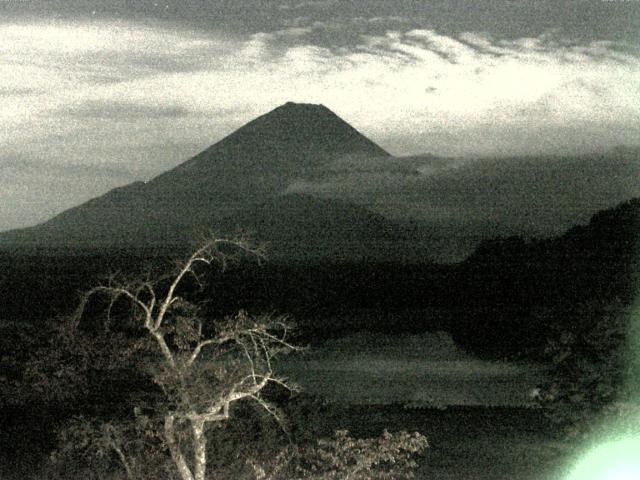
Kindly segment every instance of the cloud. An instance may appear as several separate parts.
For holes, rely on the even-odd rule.
[[[52,115],[58,115],[62,114],[82,118],[89,118],[132,121],[132,120],[162,117],[173,118],[189,116],[190,112],[185,108],[180,106],[160,105],[148,105],[135,103],[119,102],[90,101],[82,104],[76,107],[73,107],[63,112],[53,112]]]
[[[305,1],[289,5],[285,5],[290,9],[296,10],[299,9],[323,9],[331,7],[339,3],[337,0],[313,0],[311,1]],[[281,5],[280,8],[284,8],[284,5]]]
[[[445,248],[441,253],[459,258],[469,253],[476,241],[502,235],[549,236],[558,235],[574,225],[585,224],[593,213],[640,195],[640,184],[636,181],[640,176],[639,148],[632,148],[579,156],[539,156],[461,160],[432,157],[417,157],[397,158],[385,163],[381,159],[356,157],[326,166],[316,172],[297,179],[289,185],[287,192],[309,194],[359,203],[396,220],[416,222],[429,226],[433,236],[446,239],[448,244],[457,245],[453,250]]]
[[[537,39],[495,40],[484,33],[466,33],[455,39],[426,29],[405,31],[389,31],[382,35],[363,36],[359,45],[336,50],[316,45],[298,45],[282,47],[267,68],[257,73],[278,85],[287,85],[289,92],[305,91],[302,98],[325,103],[374,136],[392,151],[403,153],[420,143],[429,150],[457,154],[533,153],[540,151],[591,149],[620,142],[628,143],[638,134],[637,121],[640,117],[640,91],[634,86],[640,74],[640,63],[637,57],[617,44],[597,42],[577,45],[548,33]],[[267,52],[275,41],[270,36],[252,37],[253,52]],[[286,75],[273,75],[285,69],[291,72]],[[330,88],[315,88],[314,82]],[[339,28],[334,21],[330,28]]]
[[[39,92],[38,90],[33,88],[17,87],[13,87],[7,86],[9,87],[4,87],[0,88],[0,97],[17,97],[31,95]]]
[[[42,159],[14,156],[7,156],[0,158],[0,171],[3,175],[26,174],[50,174],[79,175],[83,176],[92,175],[98,177],[110,177],[131,178],[133,173],[125,168],[119,168],[108,165],[101,165],[98,163],[87,163],[81,164],[75,163],[61,164]]]
[[[98,163],[84,163],[62,164],[44,159],[21,156],[6,156],[0,158],[0,178],[2,178],[0,192],[0,214],[3,222],[13,228],[25,227],[45,221],[64,210],[75,206],[96,196],[96,192],[106,191],[114,187],[130,183],[134,179],[134,175],[126,169]]]
[[[217,55],[228,47],[226,41],[185,32],[123,22],[64,23],[46,22],[0,24],[0,92],[8,93],[0,96],[0,120],[7,138],[0,138],[4,142],[12,140],[16,143],[26,143],[50,134],[50,122],[42,116],[84,102],[135,102],[151,104],[163,103],[167,100],[155,98],[152,92],[117,92],[118,88],[136,79],[155,78],[173,72],[189,72],[206,65],[207,55]],[[66,126],[57,126],[53,130],[65,130]]]

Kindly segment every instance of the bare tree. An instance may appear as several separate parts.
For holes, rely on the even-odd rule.
[[[182,295],[188,277],[199,283],[202,270],[217,264],[224,267],[233,255],[245,253],[262,256],[244,240],[231,240],[213,237],[208,239],[185,261],[179,264],[171,275],[160,278],[144,278],[126,282],[113,279],[86,292],[74,318],[76,323],[82,318],[90,299],[97,295],[106,295],[109,299],[109,315],[116,302],[126,301],[132,306],[131,319],[143,329],[158,353],[152,377],[165,394],[167,406],[164,411],[163,434],[172,459],[182,480],[205,480],[207,464],[207,450],[206,429],[211,422],[224,422],[230,418],[232,404],[244,400],[252,400],[277,418],[277,410],[261,395],[267,385],[274,383],[290,389],[285,379],[277,376],[273,368],[273,360],[277,355],[297,349],[288,341],[289,325],[285,318],[264,316],[252,318],[244,311],[218,322],[205,318],[199,305],[186,300]],[[188,437],[178,434],[185,426],[191,432]]]

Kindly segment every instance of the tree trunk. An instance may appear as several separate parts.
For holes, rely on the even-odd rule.
[[[192,421],[192,426],[194,441],[194,462],[195,480],[205,480],[206,466],[206,438],[204,434],[204,427],[205,423],[204,420],[199,419]]]
[[[174,421],[175,419],[173,415],[167,415],[165,418],[165,424],[164,426],[165,436],[170,452],[172,458],[177,468],[181,478],[181,480],[194,480],[194,477],[186,462],[175,437]]]
[[[135,478],[132,470],[122,450],[119,446],[112,442],[112,447],[115,451],[119,458],[126,472],[127,478],[129,480],[134,480]]]

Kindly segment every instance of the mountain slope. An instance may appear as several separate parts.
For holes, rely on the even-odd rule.
[[[287,194],[244,208],[223,222],[223,227],[226,232],[242,229],[258,242],[268,242],[269,257],[276,259],[307,260],[321,258],[333,260],[426,260],[426,256],[408,230],[378,214],[371,211],[364,207],[340,200],[319,198],[303,194]]]
[[[116,189],[69,210],[38,226],[0,234],[0,246],[94,247],[160,245],[181,242],[190,237],[195,230],[213,227],[239,209],[268,199],[282,192],[293,178],[302,175],[308,170],[343,155],[359,155],[389,157],[388,153],[359,133],[327,108],[321,105],[287,103],[250,122],[219,142],[184,163],[146,183],[138,182]]]
[[[330,110],[323,105],[299,104],[289,102],[255,119],[196,156],[153,180],[151,184],[161,184],[169,179],[173,181],[179,176],[190,177],[208,173],[213,165],[227,172],[239,172],[246,173],[247,169],[254,169],[258,171],[282,171],[288,169],[300,170],[300,168],[312,167],[317,160],[332,156],[352,154],[363,154],[369,156],[390,156],[387,152],[364,136]]]

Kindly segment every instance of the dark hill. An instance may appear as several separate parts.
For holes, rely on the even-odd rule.
[[[531,281],[531,291],[522,293],[533,302],[545,300],[535,293],[547,292],[554,298],[562,298],[569,303],[578,303],[590,298],[621,296],[629,301],[633,299],[635,287],[640,287],[632,278],[640,272],[640,198],[624,202],[613,208],[598,212],[592,216],[588,224],[573,227],[557,238],[525,240],[519,237],[498,238],[481,243],[476,250],[461,266],[468,272],[493,272],[495,276],[501,275],[505,280],[512,275],[519,275],[521,285],[524,278],[537,275],[540,282]],[[487,294],[482,292],[481,297],[487,299]],[[493,295],[500,295],[495,289]]]
[[[304,174],[307,169],[347,154],[390,156],[385,151],[362,135],[323,105],[288,103],[250,122],[219,142],[184,163],[146,183],[138,182],[114,190],[69,210],[38,226],[0,234],[0,246],[17,247],[75,248],[80,247],[134,247],[182,243],[193,235],[194,231],[217,227],[220,222],[242,208],[266,201],[282,192],[293,178]]]
[[[465,309],[456,324],[455,339],[461,344],[478,352],[493,355],[511,355],[541,351],[557,324],[576,331],[588,322],[597,321],[611,304],[632,305],[640,292],[640,198],[627,201],[613,208],[596,213],[586,225],[573,227],[561,236],[555,238],[526,240],[518,237],[499,238],[483,242],[469,258],[459,266],[457,288],[464,293]]]

